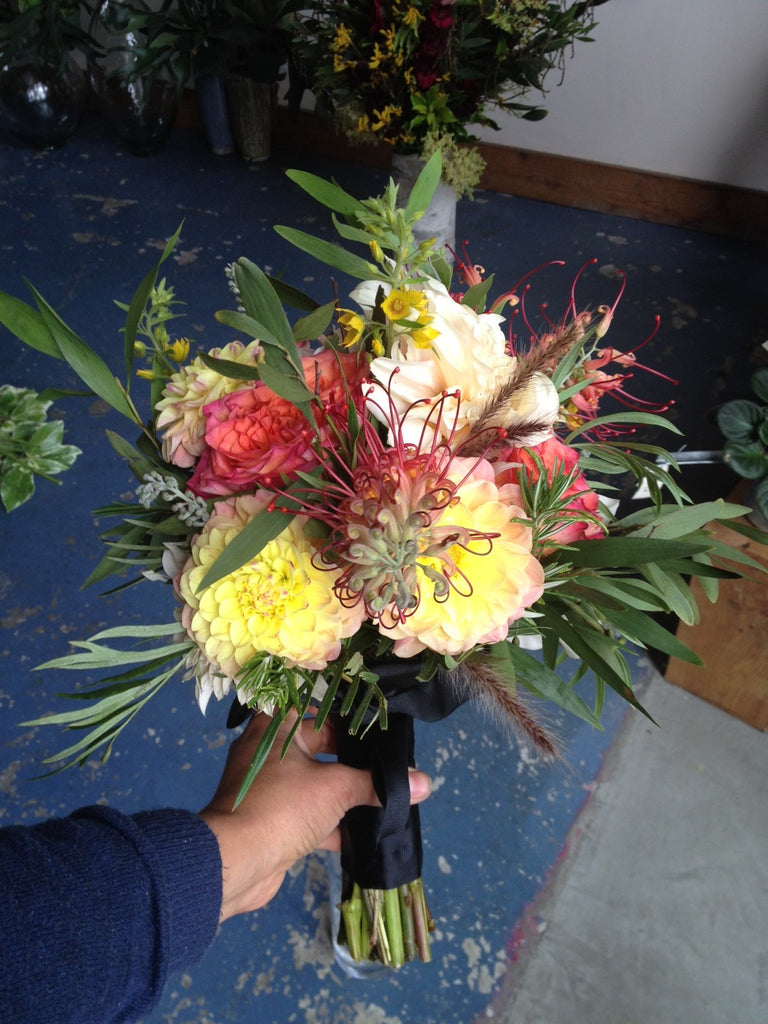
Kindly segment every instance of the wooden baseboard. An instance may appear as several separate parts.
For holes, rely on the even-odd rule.
[[[750,240],[765,241],[768,236],[768,193],[619,167],[562,156],[540,153],[489,143],[480,143],[479,147],[487,166],[480,184],[482,188],[548,203],[590,210]],[[353,146],[335,133],[326,121],[309,112],[292,113],[284,106],[277,106],[273,123],[273,145],[278,149],[300,149],[320,156],[379,167],[389,167],[391,151],[387,145]],[[201,127],[195,98],[192,92],[185,97],[179,123],[187,127]]]

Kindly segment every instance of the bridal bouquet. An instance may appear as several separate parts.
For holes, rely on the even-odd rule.
[[[634,651],[646,645],[694,662],[697,657],[656,620],[669,611],[691,623],[697,614],[686,578],[699,575],[714,600],[718,578],[733,575],[748,558],[718,542],[705,527],[746,511],[720,501],[692,506],[665,467],[673,458],[636,438],[637,427],[672,428],[656,409],[605,410],[611,395],[623,397],[638,359],[605,343],[619,298],[591,312],[578,307],[575,283],[561,318],[533,326],[525,300],[529,285],[510,282],[492,299],[493,279],[460,260],[460,292],[452,291],[451,268],[429,243],[415,244],[412,231],[440,178],[440,155],[429,160],[403,210],[391,182],[381,197],[361,201],[311,173],[289,172],[289,178],[332,211],[341,245],[281,226],[278,233],[323,263],[359,281],[348,297],[321,304],[241,258],[230,270],[238,308],[215,314],[237,336],[222,347],[190,357],[188,341],[170,335],[177,300],[158,270],[175,245],[178,232],[124,309],[125,382],[117,381],[101,358],[66,326],[37,292],[35,309],[8,295],[0,295],[0,320],[26,344],[65,361],[87,387],[126,418],[138,442],[108,433],[115,452],[128,461],[138,480],[135,500],[101,507],[106,552],[87,582],[134,573],[127,583],[168,585],[168,621],[144,626],[118,626],[72,644],[76,651],[40,667],[104,673],[69,710],[39,720],[76,730],[76,741],[52,760],[81,764],[102,747],[106,757],[121,730],[174,676],[192,680],[203,712],[211,696],[236,695],[235,708],[266,711],[273,720],[241,786],[245,794],[286,718],[335,722],[339,758],[372,769],[382,808],[357,808],[343,822],[343,937],[355,959],[374,957],[396,967],[415,956],[428,961],[430,920],[422,885],[418,813],[408,807],[407,770],[413,759],[413,719],[438,720],[470,697],[490,701],[545,757],[557,754],[556,740],[538,723],[536,706],[548,700],[598,726],[606,685],[639,709],[628,665]],[[648,505],[619,519],[609,498],[629,475],[648,489]],[[150,415],[142,417],[131,392],[135,376],[149,385]]]

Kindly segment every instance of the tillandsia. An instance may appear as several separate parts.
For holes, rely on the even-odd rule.
[[[493,277],[458,257],[459,282],[444,255],[412,235],[441,176],[439,153],[427,163],[403,209],[393,182],[380,197],[358,200],[337,185],[304,172],[289,172],[290,179],[332,212],[341,242],[336,245],[284,225],[277,232],[316,260],[359,281],[348,297],[319,302],[241,258],[231,269],[238,309],[215,314],[237,336],[221,347],[190,356],[189,343],[168,333],[178,307],[172,288],[157,276],[179,237],[177,231],[124,310],[125,382],[118,383],[100,356],[66,326],[36,291],[34,307],[0,294],[0,320],[26,344],[66,362],[88,388],[123,415],[140,438],[136,445],[110,431],[109,441],[138,477],[136,499],[97,510],[114,523],[103,534],[107,552],[87,582],[168,583],[176,601],[166,623],[106,629],[41,668],[105,673],[74,709],[37,720],[75,730],[77,739],[51,763],[83,763],[100,749],[106,758],[123,728],[174,676],[193,681],[200,708],[233,693],[240,708],[268,713],[273,720],[242,782],[241,800],[288,716],[334,722],[340,759],[372,770],[383,808],[356,808],[343,822],[343,931],[354,958],[377,958],[391,965],[431,957],[418,814],[407,802],[407,771],[414,758],[414,719],[439,720],[467,699],[479,699],[543,757],[558,757],[558,741],[541,719],[547,701],[598,727],[607,686],[645,714],[631,687],[631,659],[647,646],[695,663],[698,657],[658,621],[666,613],[692,623],[698,614],[687,580],[697,576],[713,601],[719,580],[760,568],[706,529],[715,519],[760,538],[737,520],[746,509],[720,501],[692,505],[674,478],[672,456],[637,433],[646,428],[673,430],[661,406],[631,396],[639,357],[605,343],[622,292],[592,313],[578,302],[579,271],[559,320],[530,316],[530,273],[492,299]],[[648,503],[627,515],[612,500],[629,478],[647,487]],[[136,374],[150,391],[149,415],[141,415],[130,391]]]

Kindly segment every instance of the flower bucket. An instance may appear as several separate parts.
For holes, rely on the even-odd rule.
[[[417,242],[434,238],[436,247],[446,249],[446,258],[452,263],[451,250],[455,250],[456,238],[456,212],[457,200],[455,190],[442,180],[438,185],[431,202],[421,219],[417,223],[413,232]],[[392,177],[399,187],[399,206],[405,206],[414,184],[425,163],[417,154],[392,153]]]
[[[195,86],[198,105],[208,145],[214,155],[228,155],[234,152],[234,142],[230,124],[224,79],[218,74],[203,74],[195,77]]]
[[[258,82],[246,76],[236,75],[228,75],[226,81],[226,94],[231,126],[237,150],[241,157],[248,162],[263,162],[269,158],[271,150],[271,110],[273,89],[271,84]]]

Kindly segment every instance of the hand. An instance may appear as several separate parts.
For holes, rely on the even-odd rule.
[[[282,761],[279,753],[293,721],[284,722],[267,760],[242,802],[232,810],[240,785],[269,719],[264,715],[255,715],[242,735],[232,743],[219,786],[210,804],[200,814],[218,839],[223,867],[223,892],[221,919],[262,907],[276,894],[286,873],[297,860],[318,848],[338,850],[340,846],[338,825],[346,811],[357,805],[379,805],[369,773],[337,763],[317,761],[317,753],[334,753],[333,730],[327,722],[317,733],[312,720],[303,721]],[[431,780],[423,772],[410,771],[411,803],[419,803],[431,793]]]

